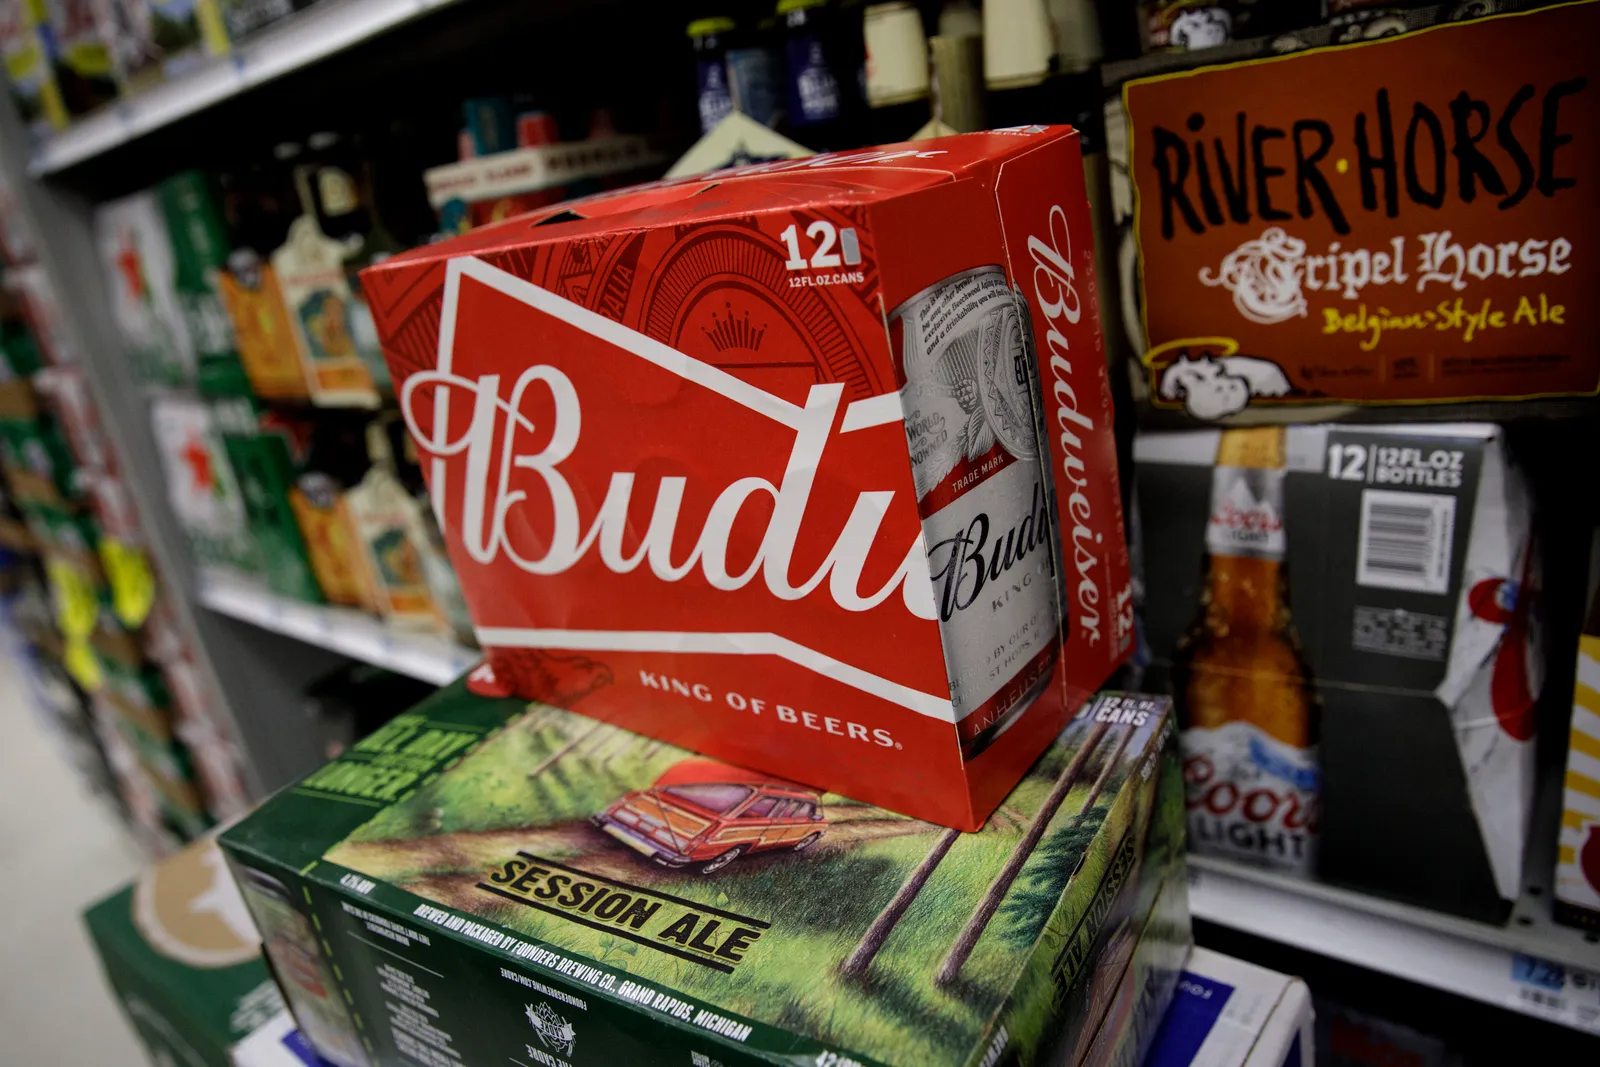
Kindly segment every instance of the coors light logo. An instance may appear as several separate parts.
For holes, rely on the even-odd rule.
[[[1280,468],[1217,467],[1213,488],[1211,513],[1206,532],[1207,550],[1214,555],[1283,559],[1287,550],[1282,517],[1284,471]]]

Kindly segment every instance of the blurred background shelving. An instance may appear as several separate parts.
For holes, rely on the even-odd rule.
[[[61,707],[76,758],[159,847],[168,847],[311,770],[336,748],[302,716],[308,692],[355,661],[437,687],[468,671],[482,656],[428,575],[431,515],[418,502],[421,479],[381,384],[370,389],[382,432],[371,432],[367,400],[331,413],[314,393],[250,399],[247,409],[229,408],[192,381],[155,381],[130,356],[117,272],[106,260],[106,208],[187,172],[203,173],[228,241],[260,238],[251,270],[270,262],[301,207],[328,227],[323,168],[345,175],[366,215],[337,238],[360,248],[340,271],[483,221],[660,176],[703,135],[688,24],[709,16],[768,17],[771,4],[627,3],[622,0],[319,0],[78,113],[58,128],[0,107],[1,229],[27,231],[24,253],[8,252],[8,277],[42,277],[53,296],[27,313],[63,362],[80,368],[123,495],[137,503],[102,567],[95,618],[111,618],[131,545],[139,551],[160,612],[94,644],[97,657],[164,680],[156,733],[189,769],[172,777],[199,798],[164,796],[143,752],[107,733],[82,678],[44,669],[41,701]],[[1559,1027],[1563,1036],[1600,1035],[1600,937],[1552,921],[1551,901],[1573,667],[1596,506],[1568,470],[1600,452],[1600,399],[1578,395],[1520,403],[1488,401],[1407,408],[1334,405],[1300,409],[1297,417],[1355,427],[1395,422],[1499,423],[1545,514],[1546,687],[1539,705],[1539,786],[1520,895],[1501,924],[1478,922],[1368,892],[1195,856],[1190,881],[1192,911],[1206,926]],[[290,492],[308,472],[329,475],[345,497],[381,467],[409,501],[404,525],[419,558],[393,568],[432,600],[402,622],[391,590],[337,603],[311,578],[307,596],[292,595],[277,564],[225,567],[200,557],[195,515],[175,499],[173,449],[151,411],[193,411],[210,455],[191,469],[262,464],[232,488],[253,537],[290,513]],[[1100,47],[1061,50],[1047,78],[1022,90],[980,90],[989,122],[1070,121],[1084,128],[1100,203],[1103,271],[1125,281],[1137,269],[1111,202],[1119,164],[1112,158],[1120,88],[1131,79],[1333,44],[1356,23],[1317,18],[1314,29],[1244,34],[1209,51],[1141,53],[1134,5],[1041,3],[1098,13]],[[1195,425],[1180,412],[1152,407],[1129,371],[1135,315],[1108,304],[1106,321],[1128,500],[1132,505],[1134,433]],[[17,617],[36,622],[18,653],[55,663],[67,655],[50,617],[61,596],[51,584],[50,552],[33,543],[11,547],[32,562]],[[863,108],[841,142],[813,144],[792,124],[771,132],[808,147],[849,148],[910,135],[932,115],[926,94],[892,116],[904,127],[880,136],[891,113]],[[1496,1],[1481,5],[1382,5],[1401,30],[1539,5]],[[285,488],[272,513],[252,511],[271,462]],[[916,9],[931,30],[945,9],[978,5],[922,3]],[[286,441],[285,459],[253,459],[276,434]],[[835,0],[832,9],[859,23],[866,5]],[[358,458],[328,464],[328,439]],[[231,246],[206,270],[234,271]],[[463,201],[452,181],[476,188],[477,207]],[[474,103],[496,112],[472,130]],[[1231,5],[1260,18],[1264,3]],[[1239,422],[1283,420],[1248,412]]]

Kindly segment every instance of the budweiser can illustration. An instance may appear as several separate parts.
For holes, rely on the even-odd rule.
[[[1002,267],[988,266],[957,273],[916,294],[891,313],[891,331],[904,384],[899,392],[957,727],[965,758],[975,757],[1018,720],[1043,690],[1059,656],[1061,609],[1054,494],[1039,426],[1042,401],[1026,307],[1008,285]]]

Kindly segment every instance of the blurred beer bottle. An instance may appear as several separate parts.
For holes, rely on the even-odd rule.
[[[1319,711],[1289,607],[1286,568],[1287,541],[1283,522],[1286,434],[1281,427],[1223,430],[1217,454],[1206,535],[1207,563],[1198,616],[1178,644],[1174,675],[1175,696],[1184,742],[1193,847],[1278,869],[1310,873],[1314,859],[1319,786],[1316,750],[1320,732]]]
[[[735,20],[725,16],[695,18],[688,26],[687,31],[695,55],[696,83],[696,106],[702,133],[708,133],[735,109],[731,95],[726,60],[729,38],[736,28]]]
[[[983,27],[981,14],[971,0],[946,0],[938,13],[936,34],[929,41],[930,59],[933,72],[934,103],[935,117],[944,125],[959,132],[973,132],[985,128],[985,90],[983,74]]]
[[[840,0],[779,0],[775,10],[782,27],[787,90],[787,118],[791,138],[820,152],[854,148],[864,143],[862,132],[864,50],[861,33],[861,13]]]
[[[1047,116],[1051,109],[1048,81],[1056,66],[1056,40],[1044,0],[989,0],[983,6],[984,77],[988,92],[989,121],[1000,127],[1051,121]]]
[[[745,0],[740,6],[736,30],[727,43],[724,56],[732,108],[769,127],[777,127],[783,122],[785,103],[784,65],[781,56],[779,21],[772,5],[761,0]]]
[[[349,298],[348,327],[351,341],[381,394],[392,393],[392,385],[358,273],[363,269],[405,249],[378,218],[373,190],[373,166],[368,145],[336,132],[324,131],[310,135],[304,160],[296,169],[296,183],[305,208],[314,215],[322,234],[341,245]]]

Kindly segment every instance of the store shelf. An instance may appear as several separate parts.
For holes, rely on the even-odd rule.
[[[1547,892],[1527,893],[1516,906],[1508,926],[1497,927],[1380,899],[1366,894],[1267,873],[1207,857],[1191,856],[1190,901],[1194,917],[1451,993],[1600,1035],[1600,945],[1550,920]]]
[[[593,140],[554,144],[511,150],[429,169],[423,175],[430,203],[436,210],[455,200],[473,202],[530,193],[581,180],[626,172],[664,161],[663,157],[651,150],[645,138],[631,135],[617,135]]]
[[[28,171],[36,177],[64,170],[269,81],[319,61],[457,0],[322,0],[310,8],[253,34],[234,47],[231,54],[185,75],[161,83],[82,118],[41,145],[30,158]]]
[[[439,637],[403,632],[355,609],[311,605],[281,597],[238,580],[210,577],[202,581],[198,600],[212,611],[366,662],[437,685],[448,684],[476,664],[482,655],[477,651]]]

